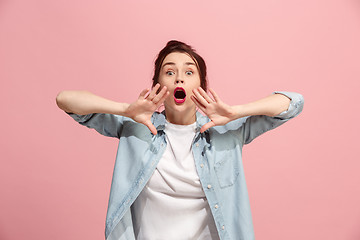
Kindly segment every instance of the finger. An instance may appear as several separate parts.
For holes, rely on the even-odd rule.
[[[156,104],[157,107],[159,107],[165,100],[170,94],[170,93],[168,90]]]
[[[167,88],[165,85],[158,94],[154,97],[152,101],[156,104],[158,103],[161,98],[162,100],[162,98],[167,92]]]
[[[220,102],[221,100],[213,89],[209,89],[210,92],[214,98],[216,102]]]
[[[211,98],[210,97],[201,87],[199,88],[198,89],[198,90],[200,93],[205,99],[205,100],[209,102],[210,103],[215,101]]]
[[[145,99],[152,101],[153,99],[156,95],[157,91],[160,87],[160,85],[158,82],[151,91],[147,98]]]
[[[212,121],[209,122],[202,126],[202,128],[200,130],[201,134],[202,133],[208,129],[215,126],[216,124]]]
[[[146,94],[149,90],[148,88],[143,90],[142,91],[139,96],[139,98],[144,98]]]
[[[205,113],[206,109],[195,97],[196,96],[191,96],[192,101],[195,103],[198,108],[201,108],[199,109]]]
[[[157,130],[150,120],[149,120],[144,123],[155,136],[157,134]]]
[[[205,100],[205,98],[201,95],[197,89],[193,89],[194,96],[198,102],[199,102],[205,107],[208,103],[209,102]]]

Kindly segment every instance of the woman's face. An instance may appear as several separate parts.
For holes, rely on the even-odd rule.
[[[164,104],[166,109],[170,109],[179,112],[192,109],[195,111],[196,107],[194,103],[191,99],[192,91],[195,88],[200,87],[200,77],[199,72],[194,61],[188,54],[184,53],[176,52],[172,52],[166,56],[162,64],[159,76],[159,82],[161,87],[166,86],[171,95],[165,100]]]

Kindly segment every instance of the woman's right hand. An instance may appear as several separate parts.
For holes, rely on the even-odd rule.
[[[159,83],[150,91],[149,89],[145,89],[140,93],[139,97],[136,101],[129,105],[125,111],[125,116],[132,118],[135,122],[141,123],[147,126],[151,132],[155,135],[157,134],[157,130],[151,121],[151,116],[155,111],[165,100],[170,94],[170,93],[165,86],[161,89],[161,91],[157,94],[158,89],[161,87]]]

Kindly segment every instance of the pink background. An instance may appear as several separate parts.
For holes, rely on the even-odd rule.
[[[359,240],[360,231],[359,122],[358,93],[360,89],[360,3],[355,0],[316,0],[204,1],[95,1],[1,0],[0,5],[0,58],[1,156],[0,179],[0,240],[35,239],[69,240],[76,239],[104,239],[105,220],[112,173],[118,141],[101,135],[78,124],[56,107],[55,98],[59,91],[67,89],[85,89],[117,101],[132,102],[143,88],[150,86],[155,56],[168,40],[177,39],[192,44],[207,61],[210,84],[227,104],[241,104],[264,97],[276,90],[297,91],[305,96],[305,107],[302,114],[276,130],[266,133],[244,148],[244,162],[257,240],[274,240]]]

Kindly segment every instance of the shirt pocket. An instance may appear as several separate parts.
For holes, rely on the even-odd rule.
[[[219,183],[220,187],[224,188],[232,186],[235,182],[239,174],[239,164],[237,160],[233,155],[232,151],[228,150],[225,151],[217,152],[214,167]]]

